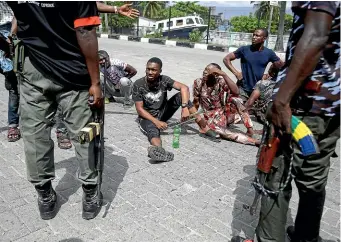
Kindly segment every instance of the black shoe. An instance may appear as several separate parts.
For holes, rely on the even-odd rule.
[[[49,182],[48,182],[42,186],[35,186],[35,188],[38,193],[38,205],[40,213],[41,218],[44,220],[48,220],[54,218],[56,215],[56,211],[57,211],[56,207],[57,201],[57,197],[56,193],[52,187],[50,180]]]
[[[97,189],[97,185],[84,185],[82,186],[83,190],[83,197],[82,201],[83,205],[82,218],[86,220],[89,220],[95,218],[98,214],[100,212],[103,200],[103,196],[101,192],[98,195]]]
[[[293,242],[298,241],[296,237],[295,236],[295,227],[293,226],[288,226],[286,232],[288,239]]]
[[[174,158],[174,154],[165,150],[164,148],[157,146],[151,146],[149,147],[148,148],[148,157],[155,161],[166,162],[172,161]]]
[[[238,236],[234,236],[231,238],[231,242],[252,242],[254,241],[250,239],[246,239],[242,237]]]

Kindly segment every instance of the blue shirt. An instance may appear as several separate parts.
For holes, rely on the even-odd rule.
[[[261,80],[265,70],[269,62],[275,62],[280,60],[278,56],[276,56],[275,52],[265,47],[262,51],[255,51],[251,50],[251,46],[244,46],[237,49],[234,53],[236,58],[241,60],[241,66],[243,78],[243,89],[248,92],[252,92],[256,83]]]

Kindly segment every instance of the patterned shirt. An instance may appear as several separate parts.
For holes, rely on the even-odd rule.
[[[113,59],[113,58],[109,60],[111,64],[108,68],[107,71],[108,77],[107,77],[109,81],[113,84],[114,84],[116,89],[120,89],[120,80],[121,78],[126,76],[127,74],[125,71],[127,64],[118,59]],[[103,74],[104,72],[104,68],[100,68],[100,70]]]
[[[311,102],[312,105],[307,108],[310,113],[328,116],[340,115],[340,3],[328,1],[322,2],[307,1],[305,2],[292,2],[292,10],[294,14],[294,19],[288,43],[286,55],[286,61],[285,65],[279,73],[274,91],[274,96],[278,91],[279,87],[285,78],[289,67],[294,55],[296,46],[302,35],[305,27],[304,24],[304,18],[306,10],[313,10],[326,12],[334,17],[330,34],[324,50],[316,67],[310,76],[304,81],[318,81],[322,83],[321,89],[318,93],[310,94],[297,93],[297,96],[304,100],[301,104],[307,105],[307,102]]]
[[[271,99],[274,87],[276,84],[275,80],[272,80],[274,79],[270,77],[270,78],[263,80],[258,81],[256,84],[254,89],[258,89],[260,93],[260,95],[257,101],[257,105],[258,107],[262,107],[267,106],[269,102]]]
[[[0,25],[7,24],[7,23],[11,23],[14,15],[13,12],[6,2],[2,1],[0,3]]]
[[[208,87],[205,82],[203,82],[202,78],[199,78],[194,81],[193,91],[193,95],[195,98],[199,98],[199,102],[200,106],[204,109],[204,111],[216,109],[220,109],[225,106],[224,105],[224,93],[229,91],[229,89],[224,79],[220,76],[217,80],[216,84],[212,87]]]

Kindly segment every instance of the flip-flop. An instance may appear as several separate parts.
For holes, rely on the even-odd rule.
[[[148,147],[148,155],[151,159],[155,161],[168,162],[173,160],[174,158],[174,154],[165,150],[164,148],[156,146],[152,146]]]
[[[65,134],[61,132],[56,132],[57,137],[58,147],[61,149],[70,149],[72,148],[72,144],[70,139],[67,134]]]
[[[220,136],[213,130],[209,130],[205,133],[201,133],[200,136],[204,138],[208,139],[214,142],[221,142]]]

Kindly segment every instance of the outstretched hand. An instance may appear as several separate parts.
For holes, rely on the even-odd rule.
[[[122,6],[118,8],[118,12],[119,14],[130,18],[133,19],[139,16],[139,11],[136,9],[132,9],[132,4],[126,4],[122,5]]]

